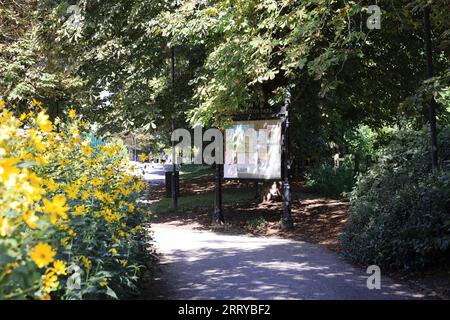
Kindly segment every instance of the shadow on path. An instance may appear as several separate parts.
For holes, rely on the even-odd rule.
[[[222,235],[210,232],[194,230],[190,227],[177,227],[170,224],[156,224],[152,226],[159,251],[162,255],[162,276],[159,282],[168,284],[160,293],[158,298],[183,299],[407,299],[423,297],[418,294],[414,294],[408,287],[395,283],[387,277],[382,277],[382,290],[369,290],[366,285],[368,275],[362,270],[357,269],[344,261],[336,254],[320,246],[299,241],[261,237]]]

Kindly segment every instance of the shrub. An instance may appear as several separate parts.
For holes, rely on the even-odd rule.
[[[55,132],[52,124],[38,102],[34,100],[31,107],[37,110],[17,117],[5,107],[5,103],[0,101],[0,163],[0,299],[20,299],[27,298],[38,299],[59,298],[64,299],[121,298],[137,292],[137,281],[144,270],[146,237],[141,229],[147,215],[137,201],[145,185],[126,173],[127,165],[118,155],[120,147],[113,143],[92,145],[87,131],[89,126],[72,111],[68,114],[72,120],[67,123],[58,123],[59,132]]]
[[[323,164],[319,167],[311,170],[305,174],[305,187],[310,191],[322,194],[326,196],[335,197],[344,196],[351,191],[355,182],[354,171],[349,165],[343,165],[335,169],[331,164]]]
[[[397,131],[397,137],[380,153],[380,161],[370,169],[367,174],[359,177],[355,188],[351,195],[352,208],[348,223],[342,237],[342,245],[348,257],[360,264],[376,264],[385,268],[406,269],[412,268],[418,269],[448,257],[450,241],[450,168],[449,164],[450,154],[450,127],[445,127],[439,134],[441,170],[433,175],[431,168],[429,134],[428,130],[417,131],[409,130]]]

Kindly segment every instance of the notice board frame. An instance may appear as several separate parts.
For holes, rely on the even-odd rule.
[[[231,177],[225,178],[223,169],[221,173],[224,180],[228,181],[259,182],[279,182],[284,180],[285,176],[285,170],[282,169],[286,165],[285,158],[285,148],[284,144],[285,140],[284,138],[286,126],[286,108],[284,105],[280,107],[267,106],[263,107],[253,107],[249,109],[246,113],[234,114],[232,117],[232,122],[252,121],[277,120],[281,122],[281,138],[280,145],[281,149],[280,160],[280,178],[271,178],[267,179],[261,178],[255,178]],[[223,149],[224,159],[225,161],[226,144],[225,140],[223,144]],[[224,136],[226,139],[226,134],[224,131]]]

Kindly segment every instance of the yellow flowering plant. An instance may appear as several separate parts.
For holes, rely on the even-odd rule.
[[[0,299],[79,299],[128,297],[138,292],[137,281],[145,269],[150,239],[144,233],[142,227],[148,214],[138,201],[147,185],[127,173],[127,161],[120,156],[120,146],[113,143],[93,143],[89,127],[74,111],[70,110],[65,123],[58,120],[52,123],[39,102],[34,99],[27,114],[15,115],[2,100],[0,112]]]

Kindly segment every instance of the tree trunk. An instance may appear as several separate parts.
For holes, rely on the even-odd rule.
[[[282,200],[282,184],[279,182],[273,182],[273,183],[266,185],[263,186],[263,193],[262,191],[263,197],[263,202],[272,202],[270,203],[277,202],[281,202]]]

